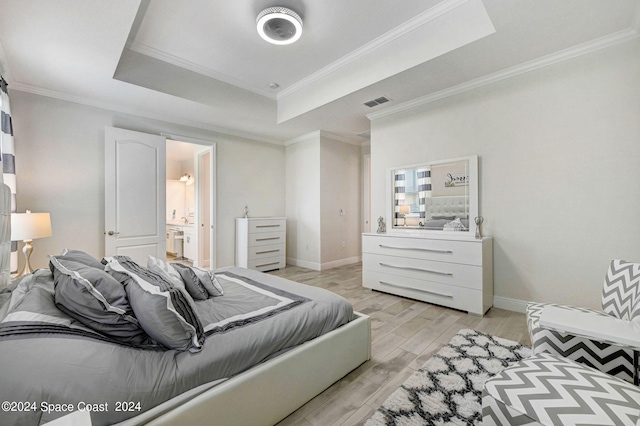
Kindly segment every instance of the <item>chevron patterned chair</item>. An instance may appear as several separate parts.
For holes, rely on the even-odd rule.
[[[602,311],[565,305],[538,303],[529,303],[526,310],[527,323],[531,338],[533,354],[546,353],[553,354],[588,365],[610,375],[629,381],[637,378],[636,353],[628,346],[615,344],[602,337],[606,332],[595,338],[589,333],[574,334],[555,330],[541,325],[540,317],[546,308],[573,310],[578,317],[593,320],[601,319],[602,324],[617,324],[611,322],[612,317],[625,322],[616,323],[623,327],[630,323],[640,329],[640,263],[632,263],[614,259],[610,264],[604,282],[602,296]]]
[[[528,304],[526,314],[534,355],[510,366],[487,381],[483,387],[482,411],[483,425],[621,425],[640,426],[640,387],[628,382],[638,377],[637,354],[640,347],[640,264],[613,259],[605,277],[602,296],[602,311],[564,305],[533,303]]]
[[[537,354],[511,365],[485,382],[482,400],[483,425],[535,425],[556,426],[587,425],[636,426],[640,425],[640,388],[626,381],[579,363],[552,354]]]

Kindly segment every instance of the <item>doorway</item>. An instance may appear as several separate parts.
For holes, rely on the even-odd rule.
[[[215,144],[211,142],[175,137],[167,135],[166,150],[167,201],[166,205],[167,229],[167,257],[172,260],[209,269],[215,269],[215,186]],[[169,237],[175,237],[177,232],[178,237],[174,240]]]

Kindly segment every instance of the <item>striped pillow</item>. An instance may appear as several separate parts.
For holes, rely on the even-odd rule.
[[[194,300],[204,300],[208,299],[209,295],[207,290],[201,282],[193,269],[183,264],[176,263],[172,265],[172,266],[180,275],[187,291]]]
[[[134,316],[124,288],[117,280],[102,270],[77,262],[64,259],[54,256],[50,256],[50,268],[54,276],[55,303],[58,308],[83,324],[103,334],[121,342],[137,346],[147,343],[148,338]]]
[[[194,299],[205,300],[209,297],[223,296],[223,289],[216,277],[213,271],[197,267],[190,267],[182,264],[174,263],[173,268],[177,270],[181,276],[187,290]]]
[[[207,291],[209,295],[213,297],[222,296],[224,293],[223,289],[213,271],[202,268],[196,267],[192,267],[192,269],[200,281]]]
[[[139,265],[127,256],[115,256],[103,258],[107,262],[105,270],[124,285],[132,309],[142,328],[155,340],[167,348],[195,352],[201,350],[204,342],[204,334],[202,325],[195,312],[194,302],[184,290],[176,287],[164,277]]]

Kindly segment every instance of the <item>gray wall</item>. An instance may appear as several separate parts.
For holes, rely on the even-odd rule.
[[[104,127],[111,126],[155,134],[166,133],[215,142],[217,149],[217,267],[233,265],[235,254],[235,217],[242,216],[244,206],[248,204],[251,216],[285,216],[284,147],[229,136],[161,122],[18,91],[10,91],[16,150],[17,188],[17,207],[20,212],[26,210],[51,212],[53,237],[34,241],[34,252],[31,259],[34,267],[46,267],[48,263],[46,255],[59,253],[63,248],[75,248],[84,250],[98,257],[104,255]]]
[[[319,135],[312,135],[286,147],[286,205],[287,227],[287,263],[317,270],[321,270],[321,242],[320,191],[321,187],[320,172],[320,146]]]
[[[294,142],[288,144],[286,151],[286,210],[288,223],[287,248],[287,257],[290,264],[318,270],[327,269],[360,261],[361,222],[361,184],[360,147],[333,139],[323,132],[319,131],[302,137]]]
[[[640,212],[640,40],[625,43],[403,112],[376,119],[372,123],[371,155],[372,161],[372,219],[385,214],[385,188],[388,168],[405,164],[477,154],[480,159],[480,194],[485,233],[494,237],[495,295],[507,301],[537,301],[569,303],[591,307],[599,307],[602,281],[610,260],[616,258],[640,262],[640,227],[637,223]]]
[[[320,162],[321,188],[320,194],[322,243],[321,248],[321,261],[324,269],[361,261],[361,186],[360,147],[332,139],[327,136],[321,135]]]

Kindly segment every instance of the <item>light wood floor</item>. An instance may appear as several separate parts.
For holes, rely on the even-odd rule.
[[[353,304],[355,310],[371,316],[372,338],[372,359],[365,363],[336,383],[278,424],[279,426],[298,425],[361,425],[367,420],[389,395],[446,343],[461,329],[474,329],[530,345],[524,314],[493,308],[483,317],[400,297],[373,291],[363,288],[361,263],[319,272],[293,266],[271,273],[291,280],[327,289],[343,296]]]

